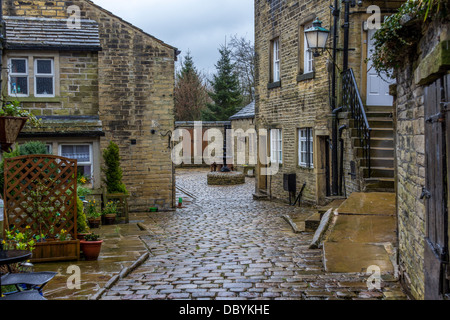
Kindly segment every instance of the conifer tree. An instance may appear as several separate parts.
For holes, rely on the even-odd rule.
[[[213,102],[208,104],[208,108],[203,113],[203,120],[208,121],[228,121],[230,117],[236,113],[241,106],[243,99],[238,76],[234,71],[234,66],[231,61],[231,51],[226,46],[222,46],[219,50],[221,56],[216,65],[217,73],[211,82],[213,90],[209,95]]]
[[[177,72],[175,90],[175,115],[176,121],[196,121],[201,120],[202,111],[205,109],[208,98],[207,92],[200,73],[195,68],[193,59],[189,51],[182,62],[181,69],[178,73]]]

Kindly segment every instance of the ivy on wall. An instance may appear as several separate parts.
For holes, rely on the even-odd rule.
[[[417,45],[422,35],[422,31],[424,27],[429,21],[440,18],[448,20],[448,0],[408,0],[399,8],[398,12],[388,17],[374,36],[374,44],[375,48],[372,57],[374,69],[380,74],[385,73],[392,78],[394,77],[394,70],[402,66],[408,57],[416,54]]]

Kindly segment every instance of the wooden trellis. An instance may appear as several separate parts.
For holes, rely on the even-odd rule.
[[[30,228],[36,234],[42,233],[51,237],[60,233],[64,228],[75,240],[77,236],[77,160],[48,155],[31,155],[5,159],[4,169],[5,189],[4,195],[6,219],[5,228],[13,227],[21,231]]]

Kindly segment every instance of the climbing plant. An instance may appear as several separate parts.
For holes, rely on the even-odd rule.
[[[434,19],[442,18],[448,20],[448,1],[444,0],[409,0],[399,8],[398,12],[388,17],[374,36],[374,44],[375,48],[372,57],[374,69],[379,73],[385,73],[394,78],[393,70],[401,66],[406,61],[409,56],[416,54],[418,42],[422,35],[422,30],[425,24]]]

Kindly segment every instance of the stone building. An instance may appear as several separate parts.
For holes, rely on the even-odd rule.
[[[255,128],[255,102],[253,102],[243,108],[229,119],[231,122],[231,128],[233,131],[234,162],[236,171],[242,171],[250,176],[254,176],[255,169],[257,162],[257,134]]]
[[[373,13],[368,7],[375,4],[380,8],[381,18],[390,14],[401,5],[402,1],[358,1],[338,1],[338,10],[330,10],[330,1],[290,0],[277,0],[265,1],[255,0],[255,44],[257,60],[256,93],[256,130],[267,129],[267,149],[272,163],[279,163],[279,172],[275,175],[262,175],[263,163],[258,164],[256,194],[260,196],[266,195],[271,198],[287,201],[289,193],[283,188],[285,175],[295,174],[297,186],[307,184],[303,199],[316,204],[326,203],[330,196],[344,196],[356,191],[375,190],[394,191],[393,101],[389,94],[389,83],[375,74],[367,60],[373,46],[373,32],[367,22]],[[331,30],[327,47],[332,48],[334,19],[334,12],[337,16],[336,95],[333,100],[332,89],[333,58],[331,48],[316,56],[308,49],[305,33],[317,18],[322,22],[322,27]],[[365,154],[367,139],[357,131],[360,125],[350,111],[351,106],[343,100],[343,93],[354,93],[350,100],[362,102],[354,108],[365,111],[369,127],[372,133],[370,157]],[[348,2],[349,17],[348,66],[353,72],[351,77],[348,71],[345,84],[342,75],[344,59],[345,6]],[[335,113],[338,121],[334,122],[332,108],[333,103],[339,112]],[[336,136],[333,140],[333,131]]]
[[[34,114],[42,119],[42,128],[27,128],[19,138],[19,143],[30,140],[39,140],[47,143],[50,153],[78,159],[79,171],[92,178],[94,190],[102,189],[102,152],[112,140],[119,145],[124,180],[131,197],[129,202],[131,210],[143,211],[155,205],[162,209],[174,208],[175,189],[174,172],[167,135],[174,130],[174,64],[177,54],[176,49],[87,0],[62,1],[6,0],[3,4],[3,13],[6,26],[6,40],[3,61],[3,93],[11,100],[18,100]]]
[[[415,299],[444,299],[450,292],[449,280],[450,276],[448,267],[449,259],[449,237],[448,214],[450,171],[449,149],[450,143],[448,108],[450,91],[450,18],[447,14],[445,20],[437,19],[425,24],[421,21],[415,22],[421,26],[422,36],[417,47],[417,58],[405,58],[404,65],[397,70],[396,103],[397,128],[395,137],[397,150],[396,167],[398,179],[397,202],[399,249],[399,262],[401,277],[405,287]]]

